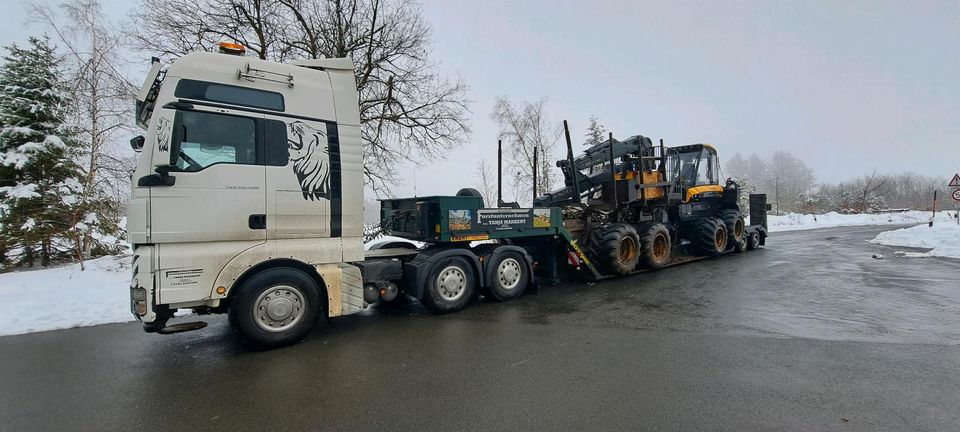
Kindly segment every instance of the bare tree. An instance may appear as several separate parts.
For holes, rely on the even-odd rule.
[[[130,36],[140,50],[159,50],[168,59],[194,51],[213,50],[218,41],[229,40],[242,43],[260,58],[280,61],[306,58],[343,57],[352,59],[355,65],[364,147],[366,183],[377,193],[390,193],[390,186],[397,182],[395,167],[402,161],[443,158],[449,150],[463,142],[469,134],[467,86],[462,80],[448,81],[440,76],[434,63],[429,60],[430,26],[423,17],[419,3],[409,0],[198,0],[141,0],[133,15]]]
[[[495,207],[498,205],[497,188],[496,179],[492,169],[485,159],[481,159],[478,163],[475,169],[476,180],[479,181],[478,187],[481,194],[487,207]]]
[[[99,0],[70,0],[55,7],[39,2],[30,5],[31,20],[42,24],[55,34],[64,53],[65,68],[72,98],[69,110],[69,122],[75,129],[76,137],[83,142],[85,176],[78,198],[84,204],[78,207],[84,213],[74,215],[75,222],[84,226],[97,225],[97,230],[85,229],[82,236],[78,234],[73,237],[80,243],[76,246],[78,260],[90,255],[93,246],[92,231],[98,231],[102,234],[115,234],[118,230],[120,203],[126,195],[129,177],[135,163],[134,158],[119,148],[119,137],[131,133],[130,105],[137,89],[120,73],[121,55],[121,39],[117,32],[105,21]]]
[[[861,212],[871,210],[871,199],[878,196],[875,194],[886,184],[887,179],[884,175],[878,178],[876,169],[869,175],[864,177],[858,181],[858,201],[857,210]]]
[[[501,97],[496,102],[491,117],[500,127],[499,138],[507,143],[505,158],[507,167],[514,173],[511,180],[516,202],[529,202],[525,197],[532,197],[533,172],[537,171],[537,192],[548,192],[553,186],[553,173],[552,164],[554,149],[562,131],[559,126],[550,122],[545,114],[546,98],[533,103],[525,102],[515,105],[505,98]],[[538,163],[534,166],[534,154],[535,148],[538,154]]]

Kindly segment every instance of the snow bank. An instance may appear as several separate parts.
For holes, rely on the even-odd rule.
[[[927,252],[904,252],[905,256],[920,257],[939,257],[960,258],[960,226],[954,223],[936,223],[932,228],[925,224],[912,227],[882,232],[869,242],[891,246],[926,248],[932,249]]]
[[[121,255],[95,259],[85,262],[86,271],[81,271],[78,263],[56,268],[22,271],[0,274],[0,335],[8,335],[134,320],[130,312],[129,299],[130,257]]]
[[[925,224],[931,219],[931,212],[925,211],[904,211],[906,212],[867,214],[842,214],[834,212],[818,215],[789,213],[782,215],[768,215],[768,227],[771,232],[778,232],[832,227],[849,226],[916,224],[921,223]],[[938,211],[936,217],[937,224],[955,223],[953,218],[954,212],[942,212]]]

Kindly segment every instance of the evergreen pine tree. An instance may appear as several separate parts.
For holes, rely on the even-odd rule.
[[[607,140],[606,131],[605,127],[601,124],[596,116],[590,116],[588,127],[585,137],[584,146],[588,148]]]
[[[75,161],[80,147],[64,122],[68,93],[59,81],[58,60],[46,37],[42,38],[31,37],[26,48],[11,45],[5,48],[8,52],[0,69],[0,183],[0,235],[8,265],[34,265],[39,259],[39,264],[46,266],[53,260],[73,254],[79,215],[84,216],[77,193],[81,189],[82,169]]]

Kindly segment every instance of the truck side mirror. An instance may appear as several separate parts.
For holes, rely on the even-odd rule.
[[[138,135],[130,140],[130,144],[132,149],[136,152],[141,152],[145,142],[144,136]]]

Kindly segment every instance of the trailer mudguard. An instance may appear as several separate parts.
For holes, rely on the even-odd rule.
[[[480,260],[470,249],[452,246],[448,247],[442,246],[437,246],[426,249],[418,254],[415,258],[404,265],[404,275],[402,281],[402,288],[405,293],[418,299],[422,297],[425,285],[432,269],[435,263],[444,258],[455,256],[460,256],[464,257],[469,261],[474,264],[473,269],[474,277],[480,283],[484,282],[480,273],[481,265]]]

